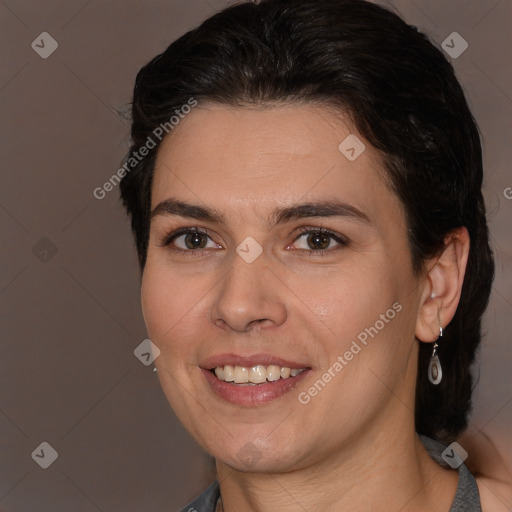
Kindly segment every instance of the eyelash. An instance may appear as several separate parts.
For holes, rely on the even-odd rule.
[[[310,234],[322,234],[327,235],[338,243],[341,246],[333,249],[316,250],[300,249],[294,249],[298,251],[303,251],[315,256],[324,256],[349,245],[349,240],[345,237],[328,229],[319,227],[305,227],[299,229],[293,241],[294,242],[303,235]],[[161,243],[159,245],[175,253],[187,253],[193,256],[200,256],[210,249],[188,249],[174,248],[170,247],[171,243],[176,239],[181,236],[189,234],[200,233],[209,237],[208,232],[202,228],[191,227],[189,228],[181,228],[165,236]]]

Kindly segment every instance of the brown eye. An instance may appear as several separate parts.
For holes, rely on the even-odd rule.
[[[218,249],[223,248],[213,242],[207,233],[197,228],[185,228],[172,233],[163,239],[161,245],[175,251],[188,252],[198,252],[204,249]]]
[[[201,249],[206,246],[208,237],[205,234],[197,232],[193,232],[182,236],[185,244],[188,249]]]
[[[304,228],[300,233],[295,240],[293,245],[295,249],[315,254],[329,253],[347,246],[350,241],[343,236],[325,229]]]
[[[331,240],[330,236],[324,233],[315,233],[307,235],[307,243],[309,247],[313,250],[323,250],[329,248]]]

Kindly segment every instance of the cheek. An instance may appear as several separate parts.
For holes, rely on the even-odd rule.
[[[176,311],[172,302],[172,296],[167,292],[167,288],[163,286],[161,280],[157,279],[157,275],[153,270],[152,266],[147,263],[143,275],[141,289],[141,304],[143,316],[148,334],[152,341],[157,344],[162,335],[172,324],[172,318],[168,318],[171,311]]]
[[[215,280],[210,277],[196,273],[188,275],[171,268],[165,262],[159,261],[158,257],[149,258],[142,279],[141,294],[141,302],[144,320],[149,337],[161,351],[168,363],[176,367],[179,362],[191,362],[194,355],[192,348],[198,342],[198,328],[203,335],[210,317],[209,313],[208,304],[215,290]]]
[[[196,302],[194,289],[189,286],[185,288],[182,280],[174,277],[172,273],[157,265],[152,262],[147,263],[143,276],[141,290],[141,302],[144,319],[148,333],[153,342],[160,348],[179,326],[180,322]]]
[[[362,381],[370,388],[370,384],[391,375],[398,376],[406,364],[414,330],[413,312],[404,301],[408,291],[407,279],[399,277],[390,264],[383,263],[350,269],[348,266],[326,280],[316,289],[309,285],[311,310],[320,321],[326,334],[323,340],[324,355],[323,360],[324,371],[338,360],[339,355],[343,358],[343,369],[336,374],[344,375],[349,379],[336,379],[351,394],[360,393]]]
[[[397,299],[398,295],[396,284],[391,277],[389,272],[384,269],[382,265],[375,264],[364,267],[352,265],[336,270],[329,276],[324,276],[317,286],[312,282],[305,282],[301,295],[309,297],[310,309],[317,318],[335,335],[341,340],[351,339],[364,329],[372,325],[379,319],[379,315],[385,313]]]

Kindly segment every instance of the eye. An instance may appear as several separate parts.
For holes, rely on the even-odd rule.
[[[334,249],[348,245],[348,240],[343,236],[323,228],[306,228],[300,232],[299,236],[295,239],[294,244],[298,245],[295,249],[308,251],[313,253],[330,252]]]
[[[172,233],[166,236],[160,246],[169,247],[177,252],[184,251],[200,251],[206,249],[217,249],[222,247],[215,243],[214,243],[206,231],[199,228],[183,228]]]

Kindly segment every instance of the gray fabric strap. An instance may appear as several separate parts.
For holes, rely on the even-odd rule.
[[[220,496],[220,491],[219,484],[216,479],[205,491],[205,492],[195,500],[180,511],[183,512],[215,512],[217,502]]]
[[[481,512],[480,498],[478,488],[475,479],[463,463],[458,469],[459,476],[457,490],[449,512]],[[444,467],[449,467],[445,460],[441,456],[446,446],[439,442],[428,437],[419,435],[419,437],[432,458],[440,465]]]

